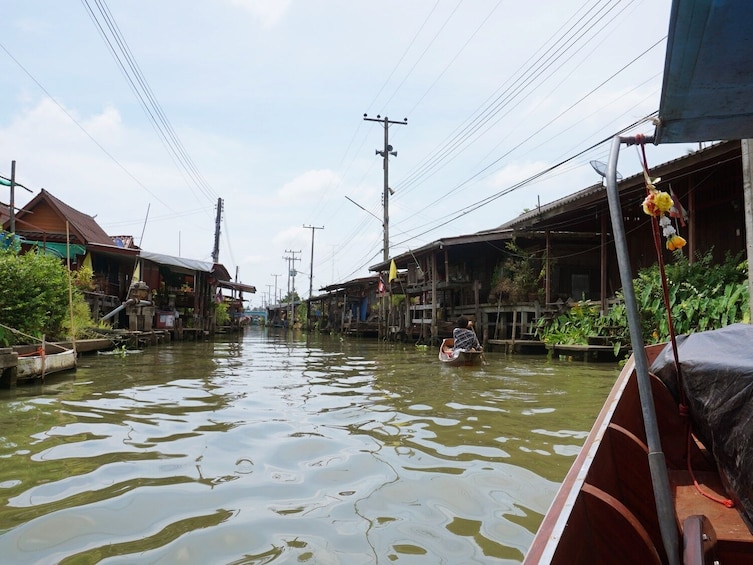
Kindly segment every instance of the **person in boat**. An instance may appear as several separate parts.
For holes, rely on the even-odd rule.
[[[456,326],[453,330],[454,345],[454,349],[460,349],[474,351],[481,351],[482,347],[479,342],[475,333],[472,322],[464,316],[460,316],[456,322]]]

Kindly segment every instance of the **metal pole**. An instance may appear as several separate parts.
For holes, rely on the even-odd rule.
[[[15,171],[16,161],[12,160],[11,167],[10,194],[9,213],[10,225],[10,233],[15,234]]]
[[[746,242],[746,256],[748,260],[748,274],[749,296],[753,297],[753,268],[750,263],[753,258],[753,144],[750,139],[742,139],[741,144],[743,179]],[[750,301],[751,320],[753,320],[753,298]]]
[[[647,358],[642,333],[625,234],[617,182],[617,164],[620,146],[623,142],[629,145],[637,143],[635,138],[614,136],[612,143],[606,173],[607,193],[623,292],[628,319],[632,348],[644,422],[647,437],[648,457],[661,534],[670,565],[679,565],[679,544],[674,507],[665,458],[662,450],[651,387]]]

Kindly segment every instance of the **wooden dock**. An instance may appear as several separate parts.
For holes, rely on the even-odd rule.
[[[626,347],[621,347],[615,355],[615,346],[607,345],[569,345],[555,344],[546,346],[553,356],[570,360],[605,362],[616,362],[626,357],[629,353],[630,349]]]
[[[9,347],[7,348],[0,348],[0,388],[8,389],[16,387],[17,379],[17,372],[18,354]]]
[[[491,351],[503,350],[505,353],[536,354],[546,354],[547,352],[545,343],[541,341],[532,339],[488,339],[487,344],[491,345]]]

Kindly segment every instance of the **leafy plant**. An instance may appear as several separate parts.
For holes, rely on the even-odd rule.
[[[713,264],[711,251],[699,256],[693,264],[680,252],[675,252],[673,262],[665,266],[674,325],[677,335],[719,328],[737,322],[750,322],[749,295],[747,283],[747,261],[741,260],[740,254],[734,256],[727,254],[723,263]],[[659,269],[656,265],[641,271],[634,282],[637,301],[643,329],[644,340],[649,343],[665,341],[670,334],[659,273]]]
[[[217,304],[215,315],[216,315],[216,324],[221,326],[229,323],[230,319],[228,308],[228,304],[224,302]]]
[[[56,258],[33,251],[20,255],[15,249],[0,249],[0,318],[3,324],[21,332],[39,338],[44,334],[47,339],[62,337],[64,326],[69,315],[69,290],[67,269]],[[34,341],[6,330],[0,336],[0,341],[6,345]],[[79,292],[74,292],[75,300],[83,301]]]
[[[94,289],[93,278],[93,271],[91,267],[85,266],[81,266],[79,269],[71,273],[73,283],[75,286],[83,291],[90,291]]]
[[[491,293],[507,298],[513,301],[527,300],[529,295],[534,294],[539,295],[541,291],[541,282],[545,276],[540,260],[534,252],[523,250],[514,239],[506,243],[507,256],[502,263],[498,266],[493,275]]]
[[[308,321],[307,312],[307,305],[304,301],[296,307],[296,316],[295,320],[302,324],[306,325]]]
[[[401,305],[405,300],[407,295],[403,294],[392,294],[390,299],[391,301],[391,305],[396,307]]]
[[[727,256],[722,264],[714,264],[710,251],[692,263],[680,252],[675,252],[673,263],[665,265],[675,331],[678,335],[719,328],[737,322],[750,322],[749,295],[747,283],[747,263],[736,256]],[[586,302],[575,303],[568,310],[550,319],[541,317],[536,328],[539,338],[546,343],[573,344],[587,344],[589,336],[603,336],[614,346],[616,353],[629,339],[627,313],[621,294],[617,293],[618,302],[603,316],[598,305]],[[663,342],[669,340],[669,324],[664,303],[659,267],[655,266],[640,270],[633,282],[645,343]]]
[[[67,316],[62,319],[62,330],[65,335],[72,336],[76,339],[81,339],[90,337],[91,333],[91,329],[95,324],[92,320],[89,305],[82,299],[80,294],[76,293],[72,304],[72,317],[69,311]]]
[[[587,301],[581,301],[574,304],[566,311],[550,319],[544,317],[540,318],[537,327],[537,333],[542,342],[551,344],[574,345],[587,344],[589,336],[598,335],[603,322],[598,305]]]

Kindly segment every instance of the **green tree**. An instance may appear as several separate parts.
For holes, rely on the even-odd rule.
[[[297,291],[292,291],[294,292],[288,292],[281,300],[282,303],[289,303],[292,301],[296,302],[296,303],[301,301],[301,299]]]
[[[49,339],[61,338],[69,313],[69,290],[67,269],[56,258],[42,254],[35,250],[22,254],[13,249],[1,249],[0,254],[0,323],[26,334],[41,338],[43,334]],[[7,344],[29,341],[21,336],[0,328],[0,342]]]

